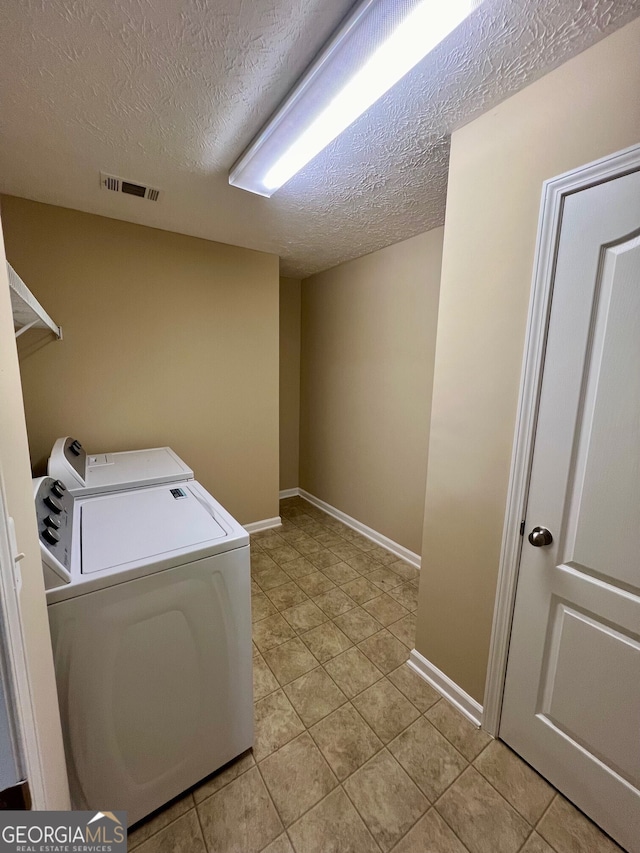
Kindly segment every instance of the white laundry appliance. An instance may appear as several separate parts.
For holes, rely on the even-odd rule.
[[[249,536],[246,532],[195,480],[77,498],[51,477],[33,481],[60,707],[73,808],[127,811],[129,824],[133,824],[252,746],[253,727]]]
[[[87,454],[82,445],[77,439],[68,436],[57,439],[52,449],[48,462],[48,476],[61,481],[72,494],[85,495],[135,488],[147,485],[184,481],[194,478],[194,473],[170,447],[162,447],[139,450],[108,453]]]

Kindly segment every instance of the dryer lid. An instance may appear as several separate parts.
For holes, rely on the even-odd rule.
[[[140,450],[88,455],[86,460],[85,483],[85,493],[135,487],[136,485],[168,482],[193,479],[193,471],[168,447],[159,447]]]
[[[82,574],[89,574],[115,568],[139,561],[151,562],[174,552],[200,551],[209,543],[219,549],[220,540],[230,535],[214,516],[212,508],[206,506],[190,488],[188,482],[133,491],[112,493],[83,501],[80,512]]]

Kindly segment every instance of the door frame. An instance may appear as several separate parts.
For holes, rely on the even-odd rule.
[[[8,514],[3,477],[0,469],[0,606],[5,630],[7,674],[11,689],[6,698],[12,706],[19,757],[28,785],[33,809],[46,809],[47,801],[39,738],[34,713],[30,677],[24,640],[19,598],[21,581],[19,562],[25,555],[18,553],[12,527],[13,521]]]
[[[484,700],[482,727],[494,737],[499,735],[500,722],[511,631],[524,532],[528,494],[551,306],[559,236],[565,197],[640,169],[640,145],[636,145],[543,182],[526,336],[502,541]]]

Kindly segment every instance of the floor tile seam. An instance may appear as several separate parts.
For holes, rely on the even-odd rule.
[[[553,788],[554,794],[550,801],[544,809],[541,816],[532,823],[519,809],[516,805],[506,798],[497,788],[489,778],[485,776],[481,769],[475,766],[475,762],[493,742],[493,740],[483,748],[483,750],[468,765],[473,767],[494,790],[504,800],[512,807],[517,814],[521,816],[532,829],[534,831],[551,806],[559,792],[548,782],[547,783]],[[519,756],[515,753],[517,757],[521,760]],[[542,780],[546,782],[548,780]]]
[[[466,766],[461,772],[456,779],[464,772],[470,767],[473,767],[473,762],[468,759],[453,742],[448,739],[433,723],[426,715],[426,712],[420,714],[432,726],[436,732],[442,736],[447,743],[461,759],[465,762]]]
[[[286,639],[281,642],[279,642],[263,651],[255,642],[256,647],[263,658],[265,653],[270,651],[291,640],[296,638],[295,637],[291,637]],[[270,616],[265,618],[271,618]],[[293,627],[292,630],[296,630]],[[276,615],[275,613],[271,616]],[[263,619],[259,621],[264,621]],[[258,624],[257,622],[253,624]]]
[[[469,849],[463,840],[439,809],[438,810],[437,804],[454,785],[467,768],[464,769],[444,790],[439,796],[433,804],[433,808],[446,825],[461,844],[465,850]],[[467,765],[471,767],[471,764]]]
[[[204,850],[208,852],[209,850],[209,846],[205,836],[201,818],[200,814],[198,810],[197,804],[194,797],[194,809],[196,813],[196,817],[200,831],[201,836],[203,842]],[[235,778],[240,778],[241,774]],[[205,803],[205,800],[201,801]]]
[[[299,629],[295,628],[294,629],[292,625],[293,630],[296,632],[296,637],[299,638],[302,636],[302,633],[306,633],[307,631],[312,630],[315,628],[323,626],[321,625],[326,625],[329,620],[328,619],[316,625],[309,629],[305,629],[305,631],[304,632]],[[295,638],[290,638],[293,639]]]
[[[356,645],[335,622],[334,619],[329,618],[328,621],[312,628],[311,628],[299,635],[301,638],[307,634],[311,632],[329,624],[333,625],[338,631],[345,636],[352,646]],[[346,649],[342,651],[348,651]]]
[[[352,640],[351,641],[353,645],[353,646],[357,647],[359,643],[363,642],[381,630],[383,626],[381,625],[379,626],[381,627],[376,630],[375,630],[370,634],[356,641]],[[338,625],[337,627],[341,630],[346,634],[346,632]],[[342,615],[346,615],[346,613],[344,614],[340,614]],[[349,611],[347,612],[351,612],[353,611]],[[374,618],[376,617],[372,617],[370,618]]]
[[[356,605],[343,613],[338,614],[335,617],[329,616],[329,614],[324,611],[320,605],[315,602],[314,602],[319,609],[321,609],[325,616],[327,616],[328,621],[333,622],[335,618],[346,613],[351,612],[351,610],[355,609]],[[340,626],[335,626],[338,627]]]
[[[463,774],[471,767],[479,773],[470,761],[467,767],[455,778],[439,796],[433,806],[443,820],[459,840],[465,849],[468,849],[464,842],[453,827],[447,820],[444,814],[438,808],[438,804],[448,791],[453,787]],[[499,792],[489,783],[493,790],[522,818],[530,829],[522,844],[514,853],[519,853],[527,842],[531,835],[536,829],[519,813],[517,809],[509,803],[503,795]]]
[[[463,755],[456,750],[466,763],[466,765],[455,778],[451,780],[451,781],[435,799],[432,804],[444,821],[444,817],[437,808],[437,804],[444,796],[456,783],[460,778],[472,765]],[[455,832],[451,826],[450,828]],[[464,842],[462,842],[465,847]]]
[[[399,637],[390,630],[392,626],[396,624],[395,622],[383,626],[390,634],[402,643],[402,645],[409,649],[409,652],[415,646],[410,646]],[[401,617],[401,619],[395,621],[401,621],[405,617]]]
[[[395,586],[391,587],[390,590],[383,589],[382,587],[377,587],[382,590],[380,591],[387,594],[388,596],[390,591],[392,592],[396,590],[401,586],[402,586],[407,582],[406,579],[400,579],[400,583]],[[375,584],[375,581],[370,581]]]
[[[375,581],[371,580],[369,581],[379,589],[381,594],[383,593],[389,595],[390,590],[392,592],[402,586],[404,582],[399,583],[399,584],[388,589],[380,587]],[[378,569],[374,569],[365,575],[362,576],[368,579],[371,574],[375,573]]]
[[[178,795],[178,797],[183,796],[187,793],[191,794],[194,805],[190,806],[186,811],[177,816],[161,827],[154,831],[146,838],[132,847],[127,840],[127,842],[129,851],[137,849],[160,832],[177,822],[181,818],[185,816],[191,809],[196,808],[196,805],[192,795],[192,791],[195,785]],[[156,810],[160,814],[167,804],[163,804],[160,808]],[[150,815],[142,819],[141,825],[144,825],[144,821],[148,818],[152,818]],[[127,836],[129,830],[127,828]]]
[[[370,557],[369,559],[377,564],[372,568],[367,566],[366,570],[361,569],[351,565],[348,561],[349,558],[343,562],[345,562],[362,576],[366,576],[384,567],[385,566],[374,559],[376,558]],[[362,556],[366,556],[366,552],[361,552]]]
[[[298,529],[306,533],[308,528],[314,525],[313,523],[326,527],[324,523],[318,519],[312,517],[312,522],[308,522],[304,519],[301,524],[297,523],[295,519],[300,517],[298,516],[294,516],[289,519]],[[314,535],[307,533],[310,537]],[[330,528],[326,528],[328,532]]]
[[[553,786],[552,787],[554,791],[554,795],[548,805],[543,812],[541,816],[535,825],[534,829],[537,831],[538,827],[539,827],[556,800],[560,796],[562,796],[558,790]]]
[[[317,666],[314,666],[313,668],[297,675],[289,680],[283,683],[279,680],[277,674],[273,673],[280,687],[284,693],[284,687],[287,686],[295,681],[299,678],[317,669]],[[318,665],[322,665],[322,664],[313,653],[312,651],[305,646],[309,652],[314,658]],[[300,639],[300,637],[292,638],[293,639]],[[280,647],[275,647],[278,648]],[[268,662],[267,665],[268,667]]]
[[[482,749],[473,759],[469,760],[446,734],[446,733],[439,728],[427,715],[429,711],[436,707],[441,702],[445,702],[453,708],[457,713],[461,713],[441,694],[441,698],[432,705],[422,714],[448,742],[457,752],[461,754],[467,763],[471,766],[476,759],[483,752],[486,747],[483,747]]]
[[[337,589],[338,585],[325,575],[324,572],[320,572],[320,569],[318,569],[318,572],[329,581],[334,585],[328,588],[330,589],[325,589],[324,592],[318,592],[317,591],[316,596],[320,595],[324,595],[325,592],[331,592],[332,589]],[[307,578],[312,576],[310,575],[312,574],[316,574],[316,572],[310,572],[312,573],[308,575],[303,575],[303,578]],[[314,596],[307,593],[307,594],[312,601],[313,601]],[[293,582],[296,583],[296,581]]]
[[[264,656],[265,655],[261,652],[261,656],[267,668],[275,680],[279,687],[267,694],[261,698],[266,698],[267,695],[272,695],[278,689],[283,689],[283,687],[280,683],[275,673]],[[253,705],[255,706],[256,702],[254,701]],[[272,652],[272,649],[267,650]],[[279,648],[277,646],[272,648]],[[295,639],[294,637],[290,639]],[[256,701],[261,701],[260,699]]]
[[[276,589],[280,589],[284,586],[288,586],[288,583],[293,583],[305,596],[306,599],[310,599],[308,595],[293,579],[290,579],[289,582],[278,587],[275,587],[270,590],[270,592]],[[293,606],[298,606],[296,605],[290,605],[287,607],[277,611],[282,612],[287,609],[289,609]],[[268,593],[264,593],[274,605],[277,609],[277,606],[270,597]],[[303,603],[302,601],[298,603]]]
[[[311,734],[311,728],[317,724],[328,718],[330,715],[344,707],[350,701],[345,695],[345,700],[341,702],[341,704],[334,708],[330,711],[322,716],[309,725],[306,724],[295,707],[293,706],[305,727],[305,730]]]
[[[300,588],[306,594],[308,599],[312,601],[318,606],[315,600],[317,598],[331,591],[331,589],[336,588],[336,587],[335,583],[332,587],[328,589],[323,592],[312,595],[308,593],[301,587]],[[300,585],[294,580],[292,581],[298,586]],[[307,575],[303,577],[309,577],[309,575]],[[327,580],[331,580],[329,579],[327,578]]]
[[[376,668],[380,669],[373,659],[367,654],[367,652],[360,648],[360,644],[367,642],[371,637],[375,636],[382,631],[378,631],[364,639],[357,644],[354,644],[367,658],[370,662],[376,666]],[[383,626],[381,630],[387,631],[391,636],[399,642],[400,641],[405,648],[409,648],[394,635],[389,633],[387,628]],[[393,672],[398,666],[394,666],[389,672]],[[383,673],[386,677],[389,673]]]
[[[356,602],[354,607],[348,611],[344,611],[344,613],[339,614],[335,617],[332,618],[337,619],[351,612],[356,609],[362,610],[365,614],[371,618],[380,625],[380,628],[384,627],[379,621],[379,620],[367,611],[362,604]],[[364,602],[365,605],[368,602]]]
[[[338,521],[339,525],[340,524],[349,531],[353,531],[359,535],[363,535],[358,531],[353,528],[349,527],[348,525],[344,525],[343,523]],[[318,510],[319,513],[321,513],[322,517],[329,519],[334,520],[333,517],[321,510]],[[374,543],[375,546],[383,548],[383,550],[387,551],[387,553],[392,554],[394,553],[390,551],[383,546],[378,543]],[[363,553],[367,553],[367,550],[361,548],[361,546],[354,542],[353,545],[363,552]],[[327,528],[331,532],[335,532],[335,530],[331,530],[331,528]],[[310,506],[314,506],[308,502],[305,502]],[[351,540],[350,540],[346,540],[344,541],[351,542]],[[319,523],[323,523],[321,520]],[[337,535],[341,535],[338,532]],[[371,559],[375,559],[377,558],[373,558]],[[303,528],[298,528],[301,529]],[[316,537],[311,537],[314,538]],[[372,541],[374,540],[369,540]],[[400,559],[402,558],[397,558]]]
[[[320,664],[323,665],[328,662],[335,659],[337,657],[341,654],[350,650],[350,649],[355,647],[353,643],[349,640],[350,644],[348,647],[342,649],[338,652],[335,654],[333,654],[321,661],[317,657],[317,655],[315,655]],[[301,639],[305,635],[301,635]],[[311,650],[307,645],[307,649],[308,647],[310,652]],[[323,627],[321,626],[316,626],[319,627]],[[312,629],[310,630],[314,630],[316,629]],[[347,639],[349,639],[348,636]],[[306,642],[305,645],[306,647]]]
[[[393,622],[388,626],[386,627],[391,627],[391,625],[395,625],[399,622],[403,621],[405,619],[409,616],[414,615],[407,608],[403,608],[406,610],[405,614],[398,619]],[[403,607],[405,606],[401,605],[398,601],[399,606]]]
[[[345,586],[347,586],[352,583],[359,579],[365,579],[363,575],[359,575],[358,578],[351,580],[353,581],[348,581],[338,587],[342,589]],[[374,600],[380,596],[375,594],[372,598],[360,603],[356,603],[362,608],[364,604],[370,601]]]
[[[301,719],[300,721],[303,727],[303,731],[299,731],[291,736],[286,740],[270,752],[261,757],[259,760],[254,757],[255,762],[256,766],[267,758],[273,755],[277,752],[283,747],[290,743],[306,731],[304,724]],[[300,719],[298,714],[295,712],[298,719]]]
[[[284,744],[268,756],[265,756],[260,762],[256,762],[262,780],[265,786],[283,827],[283,830],[288,834],[289,828],[299,821],[315,807],[321,803],[330,795],[335,792],[337,788],[341,787],[340,781],[334,772],[313,738],[311,738],[314,745],[317,748],[335,780],[336,784],[330,791],[302,812],[292,823],[287,826],[272,796],[267,783],[260,768],[260,764],[268,758],[273,756],[285,746],[289,745],[297,738],[302,736],[305,732],[297,734],[296,737]]]
[[[260,546],[263,552],[270,556],[271,553],[288,545],[286,540],[282,539],[282,544],[277,545],[273,547]],[[273,535],[278,535],[277,533]],[[293,547],[292,545],[288,547]]]
[[[317,508],[322,517],[328,519],[331,523],[333,527],[337,524],[346,529],[354,532],[361,536],[362,534],[357,530],[353,527],[349,527],[349,525],[338,519],[321,509]],[[314,505],[308,501],[306,503],[310,506]],[[328,530],[333,529],[330,527]],[[320,522],[321,525],[323,522]]]
[[[369,826],[367,822],[361,813],[356,804],[350,796],[348,791],[344,785],[348,778],[352,778],[350,777],[354,774],[350,774],[350,776],[339,784],[342,790],[348,801],[351,805],[362,822],[370,836],[380,852],[384,853],[384,850],[375,837]],[[378,755],[381,750],[380,750],[374,754]]]
[[[395,672],[401,667],[405,666],[406,662],[403,664],[401,664],[389,673],[386,676],[401,694],[417,709],[421,716],[425,716],[426,712],[427,711],[440,700],[437,700],[428,708],[424,711],[403,691],[401,687],[396,684],[388,677]],[[434,725],[431,723],[432,727]]]
[[[409,653],[414,647],[415,646],[411,646],[404,642],[401,638],[390,632],[395,639],[397,639],[407,650]]]
[[[276,803],[275,802],[268,785],[263,775],[260,765],[261,762],[256,762],[256,766],[261,780],[264,786],[270,801],[277,815],[282,827],[282,831],[277,834],[276,838],[284,832],[286,832],[287,827],[284,821]],[[269,846],[275,839],[272,839],[265,847]],[[278,750],[276,750],[269,755],[275,755]],[[266,756],[261,760],[263,761],[270,756]],[[212,851],[212,853],[218,853],[218,851]],[[292,740],[287,743],[291,743],[293,739]]]
[[[318,666],[322,666],[322,664],[309,649],[307,649],[317,662],[317,666],[315,666],[311,669],[296,676],[283,684],[280,682],[276,674],[274,672],[274,676],[280,687],[284,693],[284,687],[288,686],[298,679],[316,670]],[[292,638],[293,639],[300,639],[300,637]]]
[[[275,613],[270,613],[269,616],[263,616],[262,619],[256,619],[256,621],[251,623],[253,625],[258,625],[258,623],[263,622],[267,619],[273,619],[274,616],[280,616],[284,619],[282,615],[284,612],[284,610],[279,610]],[[285,607],[285,610],[291,610],[291,607]],[[294,603],[293,607],[297,607],[298,605]],[[286,619],[284,621],[289,625]],[[303,604],[302,600],[300,603]],[[290,637],[289,639],[294,639]],[[271,601],[271,599],[268,600]]]
[[[313,594],[306,591],[299,581],[309,578],[313,575],[318,574],[318,570],[314,571],[316,572],[311,572],[307,575],[302,575],[298,578],[291,577],[291,579],[309,598],[313,598]],[[330,587],[324,591],[327,592],[331,589],[336,586],[330,578],[326,578],[333,584],[333,587]],[[322,595],[322,592],[316,592],[315,595]],[[322,574],[322,572],[319,573]],[[323,576],[326,577],[326,575]]]
[[[535,828],[531,827],[531,830],[523,842],[517,849],[514,853],[521,853],[521,852],[524,848],[535,831]]]
[[[398,738],[408,730],[413,724],[417,722],[420,717],[419,716],[415,718],[410,722],[410,723],[401,730],[388,741],[386,742],[383,741],[384,746],[388,749],[390,744]],[[393,753],[390,754],[394,757],[394,758],[400,765],[400,763]],[[401,765],[407,774],[410,775],[406,769]],[[382,738],[374,731],[380,740],[382,740]],[[407,699],[414,708],[416,707]],[[368,723],[366,724],[368,724],[371,729],[373,727]],[[419,709],[415,708],[417,709],[419,714],[420,714]],[[414,781],[413,778],[412,781]],[[428,796],[427,799],[429,799]],[[403,697],[406,698],[408,697]],[[365,721],[366,723],[366,718]]]
[[[372,602],[372,601],[376,601],[384,595],[387,595],[387,597],[391,597],[388,592],[386,592],[381,590],[380,595],[379,595],[368,601],[364,604],[368,604]],[[405,613],[399,618],[401,619],[405,617],[405,616],[409,614],[409,611],[399,602],[392,598],[392,602],[393,600],[398,606],[402,607],[405,611]],[[395,624],[395,622],[393,623],[389,623],[391,624]],[[399,620],[394,620],[397,621],[401,621]]]
[[[378,751],[372,756],[359,768],[343,781],[347,781],[366,764],[386,749],[391,759],[397,763],[400,768],[407,776],[421,794],[423,793],[408,773],[399,763],[393,754],[387,749],[387,745],[383,745],[382,749]],[[376,843],[378,844],[380,850],[384,852],[382,847],[374,836],[364,817],[360,812],[356,804],[350,796],[348,790],[344,787],[344,783],[341,783],[346,794],[353,806]],[[422,817],[424,817],[433,806],[429,799],[425,795],[425,798],[429,804],[428,808],[418,816],[418,817],[412,824],[405,835],[413,828]],[[392,848],[389,849],[388,853],[392,853],[393,848],[398,844],[401,839],[397,839]]]
[[[248,771],[257,766],[257,763],[254,757],[254,763],[250,765],[243,770],[236,776],[223,783],[221,786],[198,802],[196,802],[194,797],[194,807],[196,810],[213,796],[227,787],[233,782],[245,775]],[[193,792],[197,786],[197,785],[189,789]],[[250,748],[253,756],[253,751],[251,746]],[[200,784],[205,780],[201,780]]]
[[[277,551],[282,548],[291,548],[291,550],[296,552],[296,554],[300,557],[304,557],[303,553],[297,549],[295,545],[287,539],[282,536],[279,537],[282,539],[283,544],[279,545],[275,548],[268,549],[262,549],[269,551]],[[290,557],[291,560],[297,560],[298,557]],[[291,561],[285,559],[285,562],[289,562]]]
[[[530,820],[522,814],[518,808],[499,791],[496,787],[479,769],[475,767],[474,763],[470,761],[469,766],[473,768],[482,778],[502,799],[516,814],[522,818],[532,831],[535,830],[537,823],[532,824]]]
[[[270,549],[268,548],[264,548],[258,545],[259,550],[270,558],[277,565],[281,565],[276,558],[271,554],[286,547],[294,551],[296,555],[288,559],[279,558],[285,563],[306,556],[298,550],[295,545],[286,540],[282,540],[283,544]],[[255,547],[252,544],[251,547]]]
[[[252,575],[251,578],[265,595],[267,595],[267,590],[260,583],[255,576]],[[284,585],[289,582],[290,582],[291,578],[283,583],[280,583],[272,587],[269,587],[269,591],[273,589],[277,589],[279,587]]]
[[[379,736],[372,727],[353,704],[351,700],[348,700],[322,719],[325,719],[333,713],[344,708],[346,704],[350,704],[353,709],[367,727],[375,736],[381,744],[379,748],[360,765],[343,779],[338,781],[342,784],[345,782],[365,764],[388,746]],[[322,753],[322,748],[316,740],[310,728],[308,732],[318,747]],[[323,720],[318,720],[317,723],[319,723]],[[325,760],[329,760],[325,756]],[[313,724],[315,727],[316,723]]]
[[[445,823],[446,826],[451,830],[455,837],[460,843],[466,853],[472,853],[469,849],[444,819],[438,810],[436,809],[434,804],[430,802],[430,806],[416,821],[407,831],[394,845],[388,853],[394,853],[397,847],[417,825],[422,820],[428,816],[431,812],[435,812]]]
[[[308,559],[304,554],[298,553],[298,556],[295,557],[282,563],[278,563],[274,558],[274,563],[283,571],[288,574],[288,573],[286,568],[287,564],[294,562],[301,558]]]
[[[305,543],[309,540],[315,539],[312,535],[308,534],[302,529],[298,527],[291,528],[286,528],[280,535],[286,543],[299,552],[299,547],[296,547],[296,543],[304,542]],[[290,538],[294,535],[295,533],[295,538]]]
[[[307,601],[313,600],[312,596],[308,593],[301,587],[299,585],[293,578],[290,582],[295,584],[301,592],[303,592],[305,596],[305,601],[298,602],[298,604],[291,605],[278,612],[283,612],[304,603]]]
[[[262,701],[262,700],[267,698],[275,693],[278,689],[282,689],[280,685],[278,683],[278,685],[275,689],[270,691],[263,696],[260,697],[260,699],[254,700],[254,708],[257,703]]]
[[[284,583],[280,583],[275,586],[270,586],[267,591],[264,587],[260,586],[259,582],[254,579],[253,580],[259,588],[263,595],[273,604],[273,602],[269,596],[268,593],[287,585],[291,581],[285,581]]]
[[[352,701],[363,693],[371,687],[378,683],[381,680],[387,676],[380,671],[378,667],[371,661],[367,658],[372,665],[375,666],[376,670],[380,673],[380,678],[377,678],[375,681],[368,685],[353,696],[349,697],[349,701]],[[358,647],[354,645],[354,649]],[[342,692],[344,693],[344,689]],[[363,654],[365,653],[360,652]]]
[[[291,837],[287,828],[285,828],[285,834],[294,853],[297,853],[296,849],[293,843],[293,839]]]
[[[395,688],[409,703],[418,712],[419,716],[423,716],[423,714],[420,710],[411,699],[404,694],[389,678],[389,674],[383,674],[382,678],[388,680],[391,686]],[[354,699],[360,696],[369,689],[379,683],[383,679],[379,679],[375,682],[352,698]],[[416,717],[413,721],[394,737],[392,740],[396,737],[403,733],[408,728],[420,718]],[[391,670],[392,673],[396,670]],[[359,715],[362,716],[362,714]]]
[[[326,673],[335,685],[346,697],[348,702],[352,702],[352,700],[363,693],[368,687],[365,688],[361,691],[353,696],[354,697],[349,697],[337,681],[326,668],[324,664],[320,664],[325,668]],[[378,679],[370,685],[371,686],[377,682],[382,679]],[[358,648],[355,644],[351,648]],[[384,674],[381,674],[381,678],[385,678]],[[335,658],[330,659],[335,661]],[[348,650],[345,650],[345,654]],[[335,656],[339,657],[340,655]]]

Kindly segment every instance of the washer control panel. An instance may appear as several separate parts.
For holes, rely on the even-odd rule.
[[[69,571],[71,566],[71,556],[73,505],[74,499],[62,482],[46,476],[41,482],[36,493],[35,504],[38,528],[40,540],[44,547]]]

